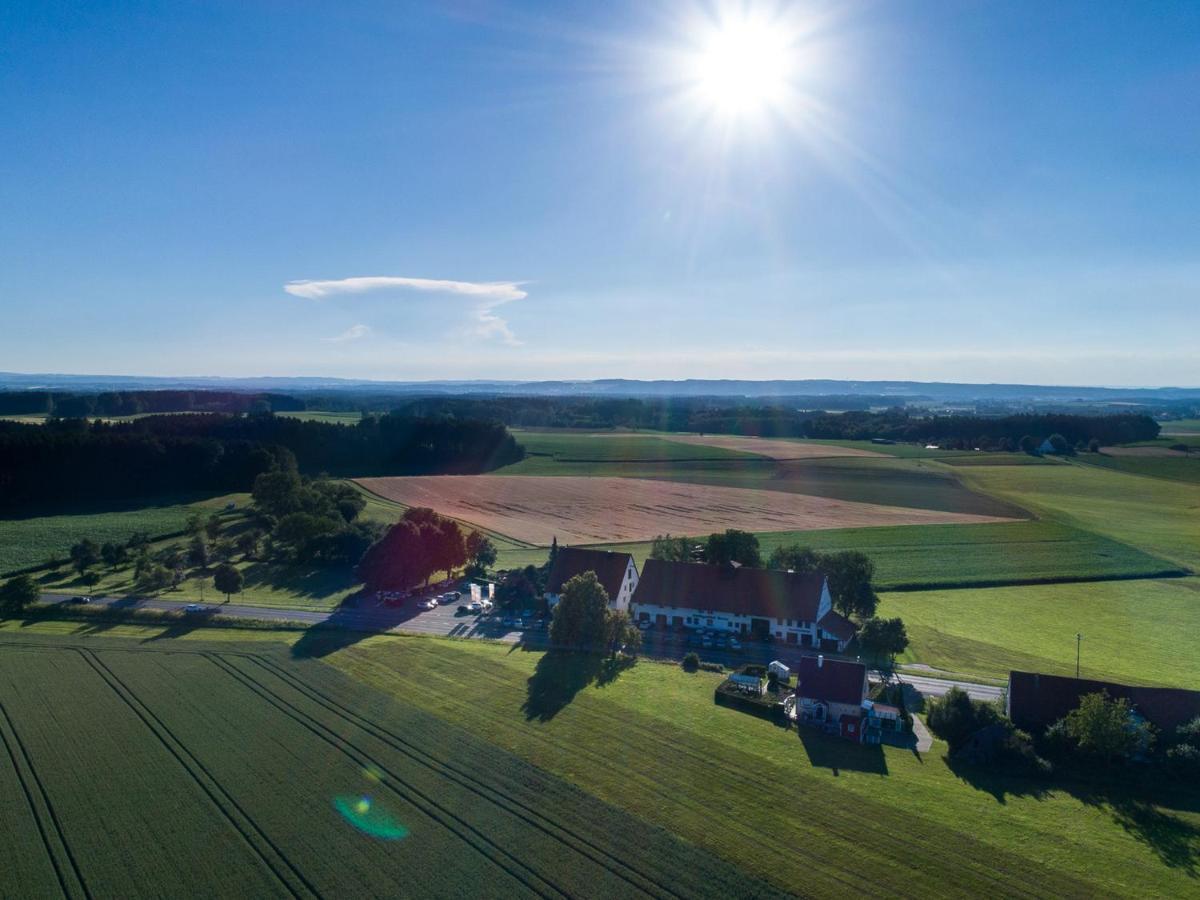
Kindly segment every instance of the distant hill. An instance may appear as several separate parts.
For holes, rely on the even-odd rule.
[[[701,379],[644,381],[627,379],[536,381],[473,380],[461,381],[381,381],[304,377],[247,377],[186,376],[170,377],[0,373],[0,390],[63,390],[86,392],[177,389],[304,393],[369,393],[377,395],[478,395],[650,397],[708,397],[721,398],[868,397],[884,402],[923,402],[944,403],[982,401],[1003,402],[1113,402],[1148,403],[1200,399],[1200,387],[1137,388],[899,381],[787,380],[711,380]]]

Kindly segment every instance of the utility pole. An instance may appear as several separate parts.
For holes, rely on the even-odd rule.
[[[1080,649],[1082,634],[1077,632],[1076,636],[1077,648],[1076,678],[1080,677]]]

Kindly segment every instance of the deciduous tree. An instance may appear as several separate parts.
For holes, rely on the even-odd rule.
[[[0,613],[7,615],[20,615],[29,606],[39,600],[40,592],[37,584],[32,577],[26,574],[16,576],[7,580],[0,589]]]
[[[241,592],[244,582],[244,577],[241,571],[229,563],[223,563],[214,570],[213,581],[215,589],[226,595],[226,601],[228,602],[232,594]]]
[[[585,648],[598,650],[606,646],[610,636],[608,625],[608,594],[593,572],[588,571],[574,577],[564,584],[560,600],[554,609],[550,630],[550,636],[553,643],[564,647]]]
[[[73,565],[81,575],[92,566],[97,564],[101,560],[100,547],[95,541],[85,538],[72,546],[70,550],[70,557]]]
[[[728,529],[724,532],[711,534],[705,543],[705,558],[708,563],[723,565],[737,564],[750,567],[759,567],[762,563],[758,539],[754,534],[736,529]]]

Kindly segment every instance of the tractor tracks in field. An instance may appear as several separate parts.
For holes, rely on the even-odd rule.
[[[327,694],[306,684],[278,664],[253,655],[241,656],[262,668],[299,693],[348,724],[366,733],[437,775],[456,783],[474,795],[511,815],[566,847],[578,853],[640,891],[662,897],[683,898],[682,894],[609,852],[592,844],[583,836],[508,793],[477,778],[469,772],[444,760],[432,760],[415,744],[392,731],[374,723],[347,708]]]
[[[63,895],[68,898],[84,897],[90,899],[93,895],[86,884],[72,850],[67,842],[57,815],[41,780],[6,708],[0,701],[0,741],[10,758],[14,772],[25,796]]]
[[[386,776],[383,786],[402,800],[410,804],[457,836],[473,849],[539,896],[569,898],[571,894],[502,847],[469,822],[440,803],[426,792],[418,788],[372,758],[345,738],[272,691],[215,652],[204,652],[204,656],[218,668],[287,717],[341,753],[361,769],[376,768]],[[395,786],[402,784],[404,791]]]
[[[93,650],[73,648],[148,729],[177,761],[290,895],[296,899],[321,896],[317,890],[274,842],[254,821],[223,787],[220,782],[171,731],[165,724],[108,666]]]

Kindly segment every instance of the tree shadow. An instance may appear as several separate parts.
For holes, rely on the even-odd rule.
[[[1200,877],[1200,827],[1174,813],[1200,814],[1200,792],[1194,786],[1145,771],[1139,772],[1124,768],[1109,772],[1084,770],[1038,775],[1016,770],[1012,766],[971,764],[946,758],[947,765],[959,778],[976,789],[990,794],[998,803],[1005,804],[1009,797],[1027,797],[1042,800],[1053,794],[1065,793],[1085,804],[1106,812],[1132,837],[1150,848],[1167,867],[1182,870],[1191,878]]]
[[[885,776],[889,774],[883,748],[879,745],[864,745],[833,735],[823,733],[809,725],[797,724],[798,736],[813,767],[830,769],[836,777],[843,770]]]
[[[344,567],[301,566],[260,561],[252,563],[242,570],[247,586],[262,585],[304,597],[322,599],[352,588],[357,582],[352,571]]]
[[[216,607],[206,607],[203,611],[182,613],[159,633],[143,639],[143,644],[180,638],[200,628],[209,627],[212,620],[221,611]]]
[[[366,608],[358,605],[364,598],[362,593],[350,596],[325,620],[308,628],[291,648],[291,657],[296,658],[321,658],[351,646],[373,635],[386,632],[418,615],[413,606],[397,607],[383,605]]]
[[[527,681],[527,698],[522,708],[527,720],[548,721],[573,701],[578,692],[594,682],[599,686],[605,686],[616,680],[620,674],[636,664],[636,658],[621,656],[615,657],[599,654],[561,650],[551,650],[544,653],[538,662],[534,672]]]

